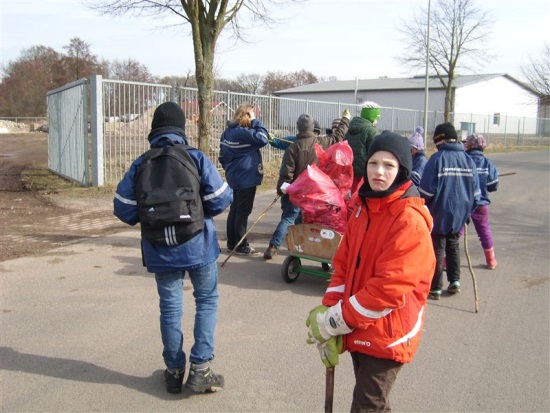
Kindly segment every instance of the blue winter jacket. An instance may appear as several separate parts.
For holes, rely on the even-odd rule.
[[[411,179],[417,187],[420,185],[420,181],[423,174],[424,169],[427,162],[427,159],[423,150],[419,150],[413,157],[413,168],[411,174]]]
[[[278,138],[274,138],[273,140],[269,141],[269,144],[273,147],[277,149],[285,150],[289,147],[291,143],[295,142],[298,138],[294,135],[290,135],[283,138],[285,140],[282,140]]]
[[[204,230],[185,243],[175,246],[165,246],[155,245],[144,239],[141,240],[143,259],[148,271],[152,273],[162,273],[181,269],[188,270],[201,267],[217,259],[220,251],[213,217],[221,213],[231,204],[233,197],[233,191],[223,180],[215,166],[204,153],[196,149],[189,149],[189,154],[196,164],[201,180],[201,188],[204,211]],[[133,226],[139,222],[137,205],[135,193],[135,179],[138,168],[142,160],[141,156],[134,161],[117,187],[114,198],[114,213],[121,221]],[[171,141],[177,144],[186,144],[184,138],[176,134],[161,134],[149,138],[151,147],[162,147],[168,145]]]
[[[498,175],[498,171],[494,164],[490,159],[486,158],[482,150],[477,149],[473,149],[466,152],[473,160],[476,165],[479,179],[481,194],[479,205],[488,205],[491,203],[488,192],[495,192],[498,188],[499,180]]]
[[[259,119],[254,119],[250,128],[240,126],[236,123],[230,122],[220,138],[220,153],[219,160],[224,170],[228,184],[234,190],[246,189],[258,186],[262,183],[263,175],[263,166],[260,148],[264,147],[268,142],[268,131]]]
[[[461,142],[446,142],[438,146],[438,152],[434,153],[426,163],[419,187],[420,194],[425,200],[434,221],[433,234],[445,235],[450,234],[457,234],[464,225],[471,212],[478,206],[480,199],[480,193],[479,180],[475,163],[465,152]]]

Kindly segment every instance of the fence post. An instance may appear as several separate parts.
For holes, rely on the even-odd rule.
[[[522,147],[526,146],[525,145],[525,117],[523,119],[523,124],[522,141]]]
[[[508,116],[506,114],[505,118],[504,133],[504,144],[506,147],[507,136],[506,138],[507,126],[507,120]]]
[[[90,106],[91,122],[92,154],[92,185],[99,187],[104,185],[104,146],[103,125],[104,121],[103,116],[103,96],[102,75],[93,75],[89,77],[90,85]]]
[[[177,85],[176,81],[173,81],[171,87],[171,98],[170,100],[171,102],[175,102],[181,105],[182,104],[178,101],[177,92]]]

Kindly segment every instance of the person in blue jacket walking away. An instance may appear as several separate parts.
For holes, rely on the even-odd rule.
[[[231,204],[226,224],[227,236],[227,247],[229,251],[235,250],[235,255],[260,256],[260,252],[254,250],[249,244],[247,238],[243,238],[247,232],[248,218],[252,211],[257,187],[263,182],[263,163],[260,149],[268,144],[269,133],[261,121],[255,117],[255,106],[247,104],[243,104],[238,107],[232,119],[228,124],[220,139],[220,151],[219,160],[224,170],[228,184],[233,190],[233,200]]]
[[[193,288],[196,310],[193,334],[194,340],[189,354],[190,368],[186,386],[195,392],[216,391],[222,388],[224,384],[223,376],[215,374],[212,370],[211,363],[214,357],[214,338],[217,321],[218,299],[218,273],[217,260],[220,250],[213,217],[223,212],[232,202],[232,190],[222,178],[212,161],[203,152],[189,147],[188,152],[195,164],[200,178],[201,193],[204,212],[204,229],[186,242],[178,245],[162,245],[154,244],[142,237],[141,244],[144,264],[149,272],[154,273],[159,297],[160,317],[160,328],[163,347],[162,353],[166,367],[164,374],[166,388],[169,393],[177,393],[181,392],[186,366],[186,354],[183,349],[184,336],[182,330],[183,300],[183,288],[185,272],[189,275]],[[152,148],[174,145],[186,145],[185,126],[185,115],[180,106],[172,102],[167,102],[158,106],[153,115],[152,126],[148,139]],[[139,222],[138,208],[136,197],[136,175],[144,157],[139,157],[134,161],[118,185],[114,198],[114,214],[122,221],[133,226]]]
[[[408,138],[411,148],[411,152],[413,160],[413,169],[411,173],[411,179],[417,187],[420,185],[420,182],[427,160],[424,150],[424,140],[423,136],[424,130],[421,126],[418,126],[413,134]]]
[[[485,156],[483,152],[487,145],[484,136],[480,134],[475,133],[466,137],[465,146],[466,152],[473,160],[477,167],[477,171],[479,178],[481,194],[481,198],[477,208],[471,213],[471,220],[473,223],[485,254],[487,269],[496,269],[497,263],[495,256],[493,238],[489,223],[489,206],[491,202],[489,196],[489,192],[497,191],[499,182],[498,171],[493,162]]]
[[[446,291],[450,294],[460,293],[460,257],[459,242],[460,232],[473,211],[480,201],[480,193],[479,180],[475,163],[465,152],[463,144],[458,140],[457,132],[451,123],[444,123],[436,126],[434,132],[433,141],[437,148],[437,152],[432,155],[426,164],[420,183],[419,190],[433,218],[434,224],[431,235],[436,259],[436,266],[430,289],[429,298],[437,300],[441,298],[442,288],[443,262],[446,255],[448,287]]]

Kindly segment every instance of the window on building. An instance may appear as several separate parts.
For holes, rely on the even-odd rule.
[[[493,124],[496,125],[500,125],[500,120],[501,116],[500,113],[494,113],[493,120]]]

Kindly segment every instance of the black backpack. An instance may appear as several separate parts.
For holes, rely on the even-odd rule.
[[[184,243],[201,232],[204,226],[204,211],[201,196],[201,180],[194,162],[186,150],[190,147],[182,144],[171,145],[158,148],[152,148],[142,155],[143,159],[137,171],[135,182],[135,192],[142,237],[154,244],[169,246],[178,245]]]

